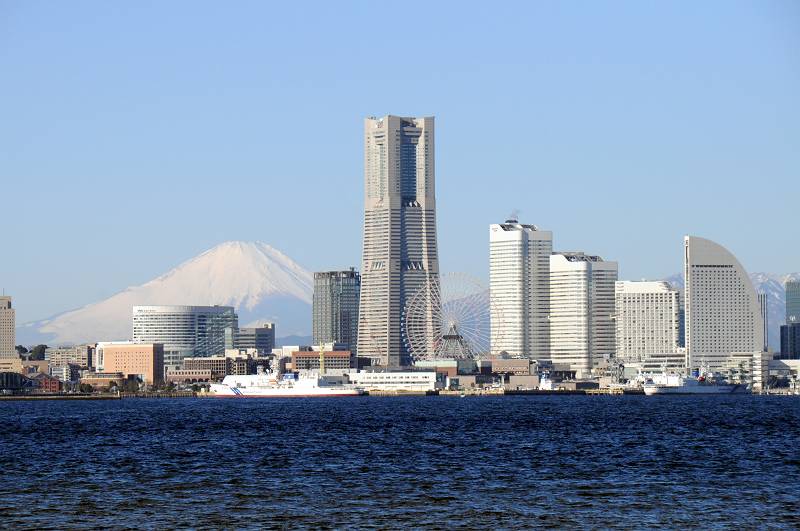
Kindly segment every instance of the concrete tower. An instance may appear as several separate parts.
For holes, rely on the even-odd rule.
[[[490,290],[492,299],[498,311],[491,314],[491,353],[495,356],[505,352],[514,357],[520,356],[535,359],[550,359],[549,330],[550,292],[550,256],[552,252],[552,232],[539,230],[535,225],[520,224],[515,218],[500,224],[492,224],[489,229],[490,249]]]
[[[356,352],[357,346],[358,312],[361,275],[352,267],[351,270],[319,272],[314,273],[313,318],[313,344],[318,345],[329,342],[344,344],[347,351]]]
[[[605,261],[601,257],[588,255],[581,252],[566,252],[550,255],[550,332],[551,358],[554,363],[569,364],[579,377],[588,376],[594,366],[616,353],[616,332],[613,316],[615,309],[615,285],[618,275],[618,263]]]
[[[17,358],[18,356],[15,347],[15,311],[12,306],[12,298],[9,296],[0,296],[0,358]]]
[[[438,281],[439,271],[435,217],[434,118],[407,118],[388,115],[382,118],[365,119],[365,206],[357,350],[359,356],[371,358],[374,365],[393,367],[409,365],[410,359],[403,337],[402,328],[403,311],[409,298],[430,281]]]

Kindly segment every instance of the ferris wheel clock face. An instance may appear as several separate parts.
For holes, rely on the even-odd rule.
[[[492,315],[497,317],[498,308],[491,299],[488,286],[477,279],[462,273],[449,273],[430,280],[409,298],[404,310],[403,323],[404,340],[411,356],[416,360],[433,359],[471,359],[488,353],[492,339],[490,323]]]

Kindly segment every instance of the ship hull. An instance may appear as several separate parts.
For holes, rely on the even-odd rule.
[[[648,396],[659,395],[711,395],[730,394],[740,392],[744,392],[744,387],[740,385],[708,385],[686,386],[673,386],[651,385],[645,385],[643,388],[644,394]]]
[[[359,389],[338,389],[314,388],[304,389],[282,388],[238,388],[220,384],[212,384],[210,390],[210,395],[219,398],[294,398],[358,396],[365,392]]]

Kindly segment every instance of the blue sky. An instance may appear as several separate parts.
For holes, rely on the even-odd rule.
[[[0,0],[0,201],[3,217],[0,251],[0,285],[15,298],[20,323],[89,303],[151,278],[222,241],[233,239],[267,241],[313,271],[359,264],[363,194],[362,129],[364,116],[389,114],[437,116],[436,159],[439,236],[443,271],[463,271],[486,277],[488,226],[518,208],[522,220],[554,231],[556,249],[582,250],[620,261],[621,278],[659,278],[680,271],[682,236],[688,232],[713,239],[730,248],[751,271],[800,271],[800,238],[797,233],[800,187],[800,6],[798,2],[363,2],[49,2]]]

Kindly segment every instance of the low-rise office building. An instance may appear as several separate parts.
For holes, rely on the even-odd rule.
[[[454,377],[458,375],[469,375],[477,372],[477,364],[476,360],[470,359],[438,359],[434,360],[419,360],[414,362],[414,367],[429,370],[433,370],[448,377]]]
[[[255,374],[259,365],[265,368],[269,367],[271,361],[266,357],[259,357],[255,355],[247,354],[242,354],[243,351],[238,349],[228,349],[225,356],[195,357],[188,357],[183,359],[182,371],[210,371],[212,380],[220,380],[229,375],[240,375]],[[244,352],[251,352],[255,349],[245,349]],[[170,370],[170,374],[175,373],[180,371]],[[169,381],[175,381],[171,377]]]
[[[348,382],[363,388],[368,391],[401,391],[422,392],[433,391],[444,386],[443,381],[438,377],[435,371],[380,372],[372,372],[360,371],[347,373]]]
[[[81,378],[80,383],[89,385],[96,389],[107,389],[113,384],[121,388],[126,378],[121,372],[87,372]]]
[[[81,368],[78,364],[69,363],[65,365],[49,366],[49,372],[52,377],[56,378],[60,381],[65,383],[72,382],[76,382],[80,380],[80,374]]]
[[[323,369],[322,365],[324,364],[324,370],[348,370],[352,368],[353,360],[352,353],[348,350],[338,351],[332,350],[330,351],[296,351],[292,353],[292,367],[294,371],[305,370],[320,371]]]
[[[168,371],[166,375],[166,381],[172,383],[193,383],[210,382],[219,378],[214,378],[211,370],[194,370],[179,369]]]
[[[62,367],[72,363],[82,368],[88,368],[93,366],[94,349],[94,345],[77,345],[79,346],[59,347],[52,347],[45,350],[44,356],[51,367]]]
[[[490,360],[491,362],[491,372],[497,374],[530,375],[531,373],[531,360],[527,358],[514,358],[508,359],[494,358]]]
[[[0,372],[6,372],[21,373],[23,368],[22,359],[18,356],[13,356],[9,357],[0,357]]]
[[[229,358],[225,356],[212,356],[208,357],[188,357],[183,359],[182,371],[206,371],[210,372],[212,380],[220,380],[229,374]],[[176,371],[169,370],[170,374]]]
[[[147,385],[156,385],[164,382],[164,363],[163,358],[164,354],[163,345],[159,343],[148,343],[117,342],[113,343],[106,343],[103,350],[103,372],[108,373],[122,373],[125,378],[132,377],[138,378]]]

